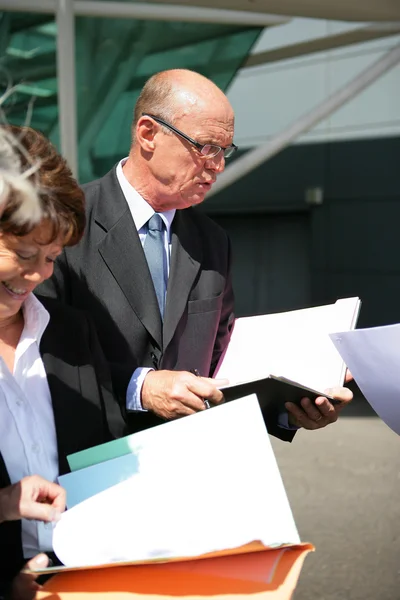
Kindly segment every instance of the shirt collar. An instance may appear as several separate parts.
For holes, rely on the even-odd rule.
[[[116,170],[116,175],[125,198],[127,202],[138,232],[144,226],[155,212],[148,202],[142,197],[126,178],[122,168],[128,158],[123,158],[118,164]],[[164,212],[158,213],[162,217],[166,227],[168,235],[168,239],[170,239],[170,231],[176,211],[176,209],[172,209]]]
[[[37,342],[38,346],[40,344],[41,338],[49,322],[50,318],[49,313],[32,292],[24,302],[22,307],[24,319],[24,329],[21,338],[28,338]]]

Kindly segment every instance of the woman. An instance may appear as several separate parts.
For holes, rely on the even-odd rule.
[[[0,216],[11,200],[16,209],[10,214],[8,220],[18,224],[27,223],[33,224],[41,221],[42,215],[39,196],[36,187],[28,177],[38,169],[27,155],[27,159],[30,169],[21,169],[20,153],[16,151],[19,142],[3,126],[0,130]],[[24,518],[51,522],[59,519],[61,512],[65,511],[66,497],[65,490],[55,483],[49,482],[37,475],[32,475],[24,478],[13,485],[8,486],[0,490],[0,523]],[[36,582],[37,577],[33,575],[20,574],[13,580],[12,591],[12,596],[20,599],[30,599],[40,587]],[[39,554],[29,561],[27,566],[32,569],[42,568],[48,565],[49,560],[46,554]]]
[[[38,224],[15,223],[10,217],[16,209],[13,197],[8,203],[0,220],[0,489],[19,481],[25,476],[37,474],[52,482],[68,469],[66,455],[122,435],[124,426],[119,408],[113,397],[107,365],[103,357],[93,326],[87,315],[48,299],[38,300],[32,293],[36,286],[52,274],[54,261],[64,246],[76,244],[82,236],[85,223],[83,195],[64,160],[44,136],[29,128],[9,128],[24,148],[22,162],[27,161],[27,154],[40,161],[40,167],[34,176],[39,190],[42,218]],[[8,585],[24,563],[40,552],[51,551],[52,525],[23,519],[0,524],[0,555],[5,558],[0,566],[0,580],[3,588]]]
[[[66,494],[63,488],[55,483],[49,482],[38,475],[25,477],[17,483],[0,490],[0,522],[19,520],[23,518],[37,520],[50,523],[58,520],[65,509],[66,499]],[[30,600],[40,588],[35,574],[20,573],[13,581],[8,596],[20,600]],[[32,558],[26,566],[33,570],[48,567],[49,559],[47,555],[42,553]]]

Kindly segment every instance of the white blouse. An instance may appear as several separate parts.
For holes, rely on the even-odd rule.
[[[58,455],[55,425],[50,392],[44,367],[39,351],[40,340],[49,322],[49,313],[32,293],[23,303],[24,327],[16,350],[13,375],[0,356],[0,449],[12,484],[26,476],[38,474],[50,481],[56,481],[58,476]],[[22,541],[24,557],[29,558],[41,551],[52,550],[52,533],[53,525],[22,519]]]

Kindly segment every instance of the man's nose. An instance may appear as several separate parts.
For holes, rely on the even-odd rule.
[[[225,168],[225,158],[222,151],[216,156],[208,159],[207,158],[206,164],[207,168],[214,171],[214,172],[221,173]]]

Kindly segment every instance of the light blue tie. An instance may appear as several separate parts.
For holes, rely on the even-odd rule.
[[[144,251],[148,264],[157,298],[161,316],[163,319],[165,305],[166,283],[165,255],[164,238],[164,223],[160,215],[156,213],[148,220],[148,232],[145,239],[144,247]]]

